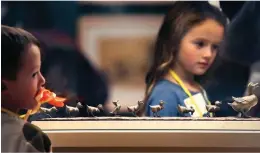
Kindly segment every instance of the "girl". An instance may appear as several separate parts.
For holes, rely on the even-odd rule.
[[[173,7],[165,17],[162,25],[160,29],[155,47],[155,51],[153,63],[147,75],[146,80],[147,85],[144,102],[145,102],[145,106],[141,112],[142,115],[152,116],[153,112],[151,111],[150,106],[159,104],[161,100],[165,101],[164,108],[159,112],[161,116],[182,116],[182,114],[178,112],[178,105],[190,108],[192,106],[195,110],[192,116],[196,117],[201,117],[207,113],[205,105],[209,103],[205,92],[198,83],[200,76],[204,75],[213,62],[218,50],[218,47],[222,40],[227,19],[216,7],[212,6],[207,2],[191,2],[179,1],[174,3]],[[188,114],[184,116],[191,116],[191,114]]]

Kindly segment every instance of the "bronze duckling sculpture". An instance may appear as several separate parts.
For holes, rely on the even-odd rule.
[[[94,117],[95,117],[93,113],[100,113],[101,110],[103,110],[103,106],[104,105],[100,104],[96,107],[86,105],[86,107],[88,115],[89,115],[89,113]]]
[[[71,117],[75,117],[79,116],[80,112],[79,108],[83,108],[83,106],[79,101],[76,106],[77,107],[73,107],[71,106],[65,105],[65,110],[67,114]]]
[[[217,101],[216,100],[215,105],[206,105],[206,109],[209,113],[213,113],[213,116],[216,116],[215,112],[216,113],[218,111],[220,111],[220,105],[223,103],[219,101]]]
[[[109,112],[115,116],[117,116],[117,115],[119,112],[121,108],[121,106],[119,102],[119,100],[115,101],[117,102],[111,102],[113,103],[115,107],[113,111]]]
[[[184,106],[182,106],[178,104],[177,108],[180,114],[185,115],[183,114],[191,113],[192,116],[193,114],[195,111],[195,110],[192,106],[189,108],[188,108]]]
[[[239,113],[238,116],[239,117],[243,117],[248,118],[251,117],[246,114],[251,110],[251,108],[257,105],[258,101],[258,97],[254,94],[253,95],[253,91],[257,86],[258,88],[258,83],[254,84],[251,81],[248,85],[248,94],[250,95],[246,96],[237,98],[238,97],[232,97],[233,101],[234,100],[232,103],[228,103],[235,111]]]
[[[133,115],[137,117],[136,113],[139,111],[141,111],[139,110],[143,107],[144,103],[143,101],[138,101],[137,105],[132,106],[128,106],[127,108],[128,112],[133,113]]]
[[[38,111],[35,113],[42,113],[52,118],[52,115],[57,112],[58,112],[58,109],[57,108],[53,106],[54,107],[48,108],[40,107]]]
[[[161,99],[159,105],[152,105],[154,106],[149,105],[149,108],[150,106],[152,113],[153,111],[153,116],[156,117],[160,117],[160,115],[158,115],[158,112],[162,110],[163,108],[164,110],[164,106],[165,102],[162,100]]]
[[[52,106],[54,107],[49,108],[39,107],[41,108],[37,111],[41,113],[51,114],[52,113],[56,113],[58,111],[56,107]]]

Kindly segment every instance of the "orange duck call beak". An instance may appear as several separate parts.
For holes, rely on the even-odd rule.
[[[57,107],[62,107],[64,106],[64,102],[68,99],[60,97],[57,97],[55,93],[43,87],[42,87],[36,97],[37,98],[35,98],[38,103],[38,105],[32,110],[28,110],[26,114],[19,117],[24,118],[24,120],[27,120],[30,115],[35,113],[39,110],[41,105],[44,103],[49,103],[49,104],[54,106]]]
[[[66,102],[66,98],[58,97],[57,97],[55,93],[50,91],[51,90],[46,89],[42,87],[40,90],[39,94],[36,96],[36,100],[40,103],[42,104],[45,103],[49,103],[49,104],[54,106],[57,107],[63,107],[64,105],[65,100]]]

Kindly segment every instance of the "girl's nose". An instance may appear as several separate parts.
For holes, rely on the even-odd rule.
[[[208,46],[203,53],[203,57],[208,59],[212,57],[214,55],[213,51],[214,52],[211,47],[212,46]]]

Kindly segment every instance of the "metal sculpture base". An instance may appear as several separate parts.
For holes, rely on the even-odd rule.
[[[91,121],[95,120],[98,121],[102,121],[106,120],[107,121],[111,120],[116,121],[124,120],[129,121],[127,120],[140,121],[149,121],[149,120],[153,121],[157,120],[172,121],[260,121],[260,118],[247,118],[229,117],[205,117],[201,118],[189,117],[159,117],[161,118],[155,117],[128,117],[113,116],[109,117],[85,117],[67,118],[47,118],[39,120],[40,121]]]

